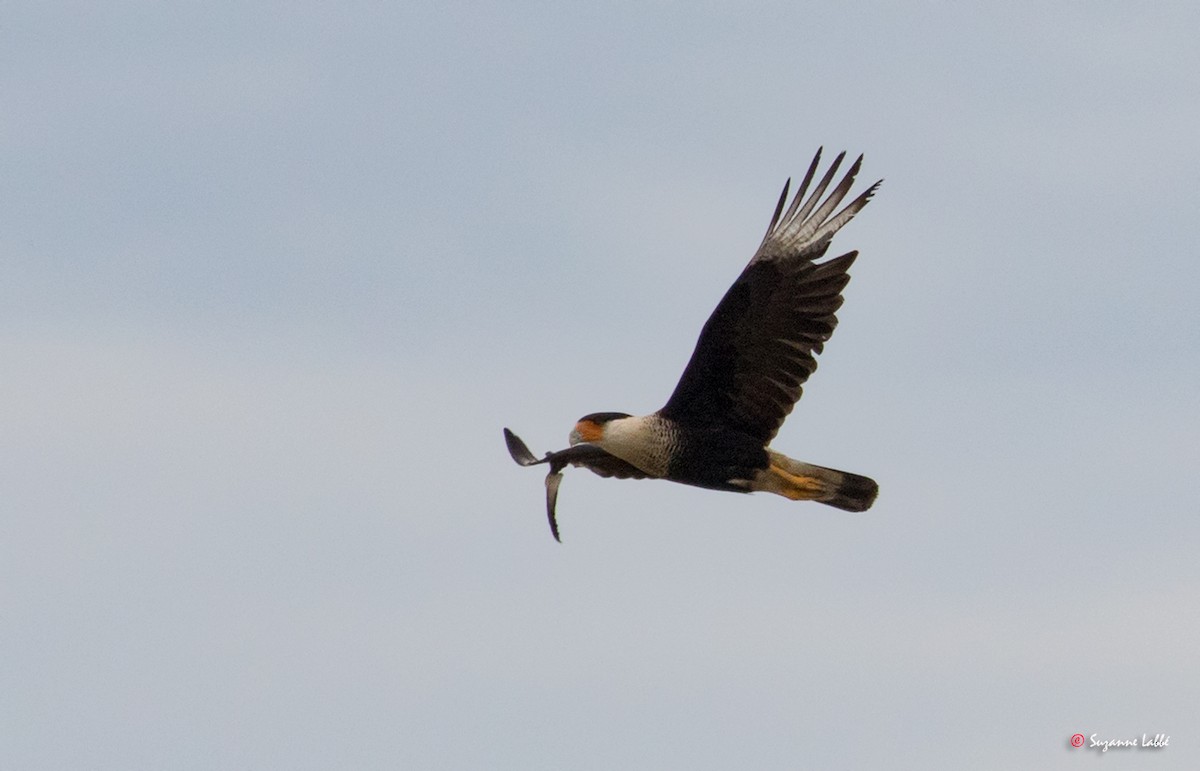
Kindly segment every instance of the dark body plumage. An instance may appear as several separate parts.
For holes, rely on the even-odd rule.
[[[866,510],[874,500],[878,488],[870,478],[796,461],[768,447],[802,393],[803,384],[817,367],[816,357],[837,326],[837,314],[857,251],[821,262],[835,233],[866,205],[880,183],[874,184],[835,214],[850,189],[863,161],[861,155],[825,200],[821,201],[845,155],[841,154],[808,194],[821,158],[819,150],[786,211],[789,183],[784,188],[762,244],[706,321],[691,357],[673,393],[660,411],[639,418],[623,413],[593,413],[580,419],[571,435],[572,451],[586,446],[604,451],[572,456],[551,452],[543,462],[512,453],[519,463],[549,462],[553,465],[582,465],[603,476],[660,478],[706,488],[741,492],[768,491],[796,500],[814,500],[852,511]],[[547,499],[553,528],[553,500]]]
[[[757,472],[768,467],[768,453],[762,444],[743,431],[718,425],[705,425],[685,420],[676,424],[676,450],[670,458],[665,479],[702,488],[738,492],[748,492],[747,488],[730,480],[752,480]]]

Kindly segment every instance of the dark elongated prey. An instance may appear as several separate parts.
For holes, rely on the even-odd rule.
[[[568,465],[585,466],[603,476],[631,477],[644,478],[643,473],[595,445],[583,443],[555,452],[547,452],[541,460],[537,458],[523,441],[508,428],[504,428],[505,441],[511,456],[516,463],[522,466],[549,464],[550,468],[545,481],[547,515],[553,538],[561,543],[556,517],[556,502],[563,469]]]
[[[558,489],[562,479],[562,470],[569,461],[563,460],[562,456],[577,448],[571,448],[557,453],[547,452],[542,460],[537,459],[522,440],[506,427],[504,433],[506,444],[511,456],[515,462],[522,466],[528,466],[549,463],[550,469],[545,480],[547,516],[552,534],[556,541],[561,542],[556,519],[556,502]]]

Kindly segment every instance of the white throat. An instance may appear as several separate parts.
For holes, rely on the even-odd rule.
[[[653,477],[663,477],[667,472],[668,460],[670,456],[669,435],[664,421],[656,415],[649,415],[615,419],[604,424],[603,438],[595,444],[613,455],[633,465]]]

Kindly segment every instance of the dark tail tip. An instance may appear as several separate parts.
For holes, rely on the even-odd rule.
[[[873,480],[867,477],[842,471],[843,477],[834,496],[821,502],[846,511],[859,512],[868,510],[874,502],[878,494],[878,484]]]

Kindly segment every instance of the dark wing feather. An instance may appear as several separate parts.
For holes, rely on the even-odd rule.
[[[817,367],[816,358],[838,322],[835,313],[842,304],[841,292],[849,280],[847,271],[857,255],[854,251],[819,264],[814,261],[824,256],[834,233],[864,207],[880,183],[876,183],[837,213],[833,213],[849,191],[861,166],[861,155],[826,199],[820,201],[845,156],[840,154],[806,199],[820,159],[819,150],[788,209],[784,211],[789,185],[784,190],[761,246],[706,322],[687,367],[661,414],[674,420],[719,425],[744,431],[768,444],[802,394],[802,385]]]

